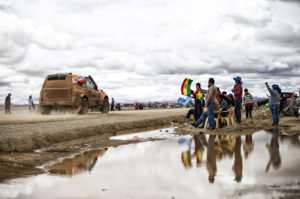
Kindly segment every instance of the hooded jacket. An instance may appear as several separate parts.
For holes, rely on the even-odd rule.
[[[275,90],[271,89],[269,85],[267,84],[266,83],[267,88],[270,93],[269,101],[269,105],[278,104],[280,104],[280,94],[278,90]]]

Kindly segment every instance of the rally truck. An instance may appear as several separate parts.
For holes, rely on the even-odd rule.
[[[42,87],[40,92],[39,105],[40,112],[43,114],[50,114],[51,111],[56,111],[63,112],[67,111],[74,112],[80,114],[86,114],[89,110],[92,111],[104,113],[109,113],[109,100],[107,94],[103,90],[99,89],[97,85],[91,76],[87,76],[75,75],[71,73],[65,73],[63,74],[56,74],[48,75],[45,80]]]

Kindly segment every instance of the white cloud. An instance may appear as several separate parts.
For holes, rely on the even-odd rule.
[[[180,93],[180,85],[184,77],[189,77],[205,85],[209,77],[213,76],[222,89],[230,90],[233,83],[232,76],[241,75],[244,79],[245,85],[256,95],[264,95],[265,89],[263,83],[266,79],[284,85],[288,90],[299,89],[299,85],[296,79],[300,74],[300,51],[299,47],[300,35],[299,7],[294,4],[275,1],[261,0],[246,1],[240,0],[232,0],[220,1],[216,0],[206,1],[189,0],[184,2],[177,0],[172,1],[164,0],[145,1],[137,0],[99,0],[80,1],[76,0],[58,1],[34,0],[29,2],[21,0],[0,0],[0,57],[1,99],[9,92],[19,93],[14,95],[15,99],[23,98],[30,92],[37,96],[45,75],[50,73],[67,72],[91,74],[106,92],[120,101],[176,100]],[[290,76],[288,84],[285,76]]]

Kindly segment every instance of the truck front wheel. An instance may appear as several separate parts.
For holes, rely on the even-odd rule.
[[[102,109],[101,108],[101,113],[104,113],[105,114],[109,112],[109,103],[108,98],[105,98],[103,102]]]

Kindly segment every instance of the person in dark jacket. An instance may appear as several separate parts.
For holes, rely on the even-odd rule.
[[[115,101],[114,103],[114,98],[112,98],[111,105],[111,111],[114,111],[114,105]]]
[[[237,123],[241,123],[241,110],[242,98],[243,92],[242,83],[243,85],[242,78],[238,76],[234,78],[235,81],[235,85],[233,89],[232,90],[232,91],[234,94],[235,112],[236,116],[236,121]]]
[[[9,114],[7,113],[11,114],[10,107],[11,109],[11,93],[8,93],[8,95],[5,100],[5,114]]]
[[[195,98],[194,114],[194,117],[196,121],[200,118],[203,112],[203,107],[204,101],[203,94],[201,92],[201,85],[200,83],[196,83],[196,91],[194,91],[192,90],[193,97]]]
[[[233,94],[232,95],[231,93],[227,95],[227,100],[226,100],[228,104],[229,108],[234,107],[235,106]]]
[[[271,112],[272,114],[273,121],[272,126],[274,126],[278,125],[279,121],[279,116],[278,111],[279,113],[280,99],[281,91],[280,87],[276,84],[273,84],[271,89],[267,81],[266,84],[265,82],[267,88],[270,93],[269,103]]]

